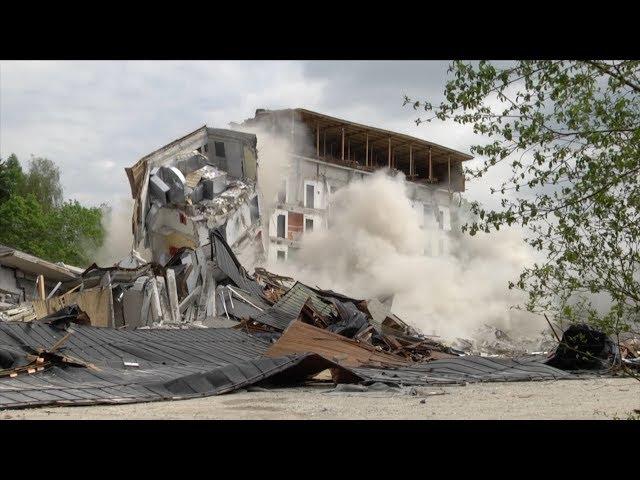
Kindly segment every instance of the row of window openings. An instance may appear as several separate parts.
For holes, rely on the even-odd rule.
[[[214,142],[215,152],[216,157],[226,158],[226,154],[224,142]],[[197,149],[198,153],[208,153],[208,143]]]
[[[305,207],[311,209],[315,208],[315,186],[311,184],[307,184],[305,187]],[[284,181],[281,189],[278,193],[278,203],[286,203],[286,184]],[[337,187],[329,186],[330,194],[334,194],[337,189]]]
[[[439,252],[435,253],[436,256],[446,254],[446,244],[444,240],[440,239],[438,243],[439,248]],[[277,250],[277,262],[284,262],[286,259],[286,252],[283,250]],[[425,249],[425,254],[432,255],[431,246]]]

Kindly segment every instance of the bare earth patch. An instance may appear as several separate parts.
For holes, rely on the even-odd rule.
[[[304,387],[263,391],[242,391],[226,395],[188,400],[123,405],[78,407],[49,407],[21,410],[0,410],[0,419],[245,419],[599,419],[626,418],[631,411],[640,407],[640,382],[630,378],[598,378],[585,380],[472,384],[465,386],[455,386],[416,388],[416,395],[381,392],[356,392],[328,393],[329,387]]]

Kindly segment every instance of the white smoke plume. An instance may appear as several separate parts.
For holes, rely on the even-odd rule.
[[[395,295],[391,311],[426,334],[435,333],[447,339],[479,337],[478,331],[486,324],[508,332],[515,337],[536,337],[546,326],[539,317],[511,308],[525,300],[522,292],[508,289],[508,282],[517,279],[524,266],[534,263],[534,252],[523,240],[521,231],[511,228],[472,237],[458,232],[450,235],[448,254],[435,257],[424,255],[425,245],[434,232],[422,229],[419,214],[412,208],[403,174],[392,178],[381,170],[361,181],[352,182],[332,195],[330,209],[331,227],[303,235],[302,246],[294,260],[264,265],[271,271],[290,276],[312,286],[334,290],[360,299]],[[244,131],[256,134],[258,142],[258,190],[261,197],[261,215],[265,232],[276,203],[276,197],[290,171],[291,136],[273,133],[266,128],[244,127]],[[303,130],[296,140],[308,137]],[[265,249],[268,240],[263,236]],[[252,261],[252,267],[260,264]]]
[[[263,232],[267,231],[270,218],[276,206],[278,194],[283,187],[283,183],[288,176],[291,167],[290,163],[290,155],[294,150],[291,143],[291,136],[275,133],[267,127],[254,125],[250,126],[243,125],[238,127],[242,131],[256,135],[257,141],[258,166],[257,173],[257,187],[260,204],[260,212]],[[242,256],[251,267],[259,266],[259,259],[251,252],[242,252]],[[266,252],[268,248],[268,239],[263,236],[263,248]],[[298,126],[298,136],[304,137],[302,127]]]
[[[94,260],[97,265],[102,266],[111,266],[128,256],[132,250],[133,246],[133,238],[131,220],[131,215],[134,203],[133,199],[126,197],[120,197],[115,200],[113,205],[103,211],[102,223],[105,230],[106,234],[102,247],[96,252]],[[150,259],[149,252],[139,252],[145,259]]]
[[[449,255],[430,257],[423,253],[430,231],[420,228],[420,219],[406,193],[406,185],[402,175],[393,178],[380,171],[361,181],[352,182],[335,193],[331,199],[330,228],[305,235],[300,251],[293,262],[268,265],[269,270],[292,276],[309,285],[337,291],[362,299],[394,294],[393,312],[426,334],[436,333],[445,338],[472,337],[477,328],[486,324],[523,336],[536,334],[544,327],[538,318],[510,307],[521,302],[523,293],[507,290],[508,281],[516,279],[524,265],[533,263],[533,253],[523,241],[521,234],[513,229],[472,237],[465,235],[452,236]]]

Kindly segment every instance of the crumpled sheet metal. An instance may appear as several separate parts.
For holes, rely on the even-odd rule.
[[[298,318],[305,302],[310,299],[313,306],[319,313],[326,316],[331,314],[334,309],[332,304],[321,299],[313,289],[297,281],[274,305],[255,317],[255,321],[272,327],[280,331],[284,330],[294,321]]]
[[[233,282],[239,288],[259,297],[264,298],[262,288],[255,280],[249,277],[233,252],[227,243],[219,229],[215,229],[212,233],[212,240],[215,250],[215,261],[217,265]]]
[[[469,383],[502,381],[535,381],[569,379],[573,379],[578,377],[562,370],[550,366],[543,363],[546,357],[534,356],[516,359],[506,358],[474,356],[463,356],[459,357],[418,363],[398,368],[389,368],[385,369],[362,367],[352,369],[355,373],[367,379],[365,383],[381,382],[402,385],[459,384]]]
[[[66,367],[57,364],[37,373],[0,378],[0,408],[18,408],[49,405],[74,405],[115,404],[191,398],[225,393],[266,380],[287,384],[294,383],[329,368],[341,373],[343,381],[361,381],[359,376],[322,357],[311,354],[285,356],[274,358],[261,356],[268,344],[237,330],[224,329],[172,330],[147,330],[127,331],[74,325],[70,336],[59,350],[63,354],[91,363],[92,368]],[[0,352],[10,346],[11,362],[18,364],[14,356],[31,348],[48,348],[69,332],[41,323],[29,325],[0,323]]]
[[[300,321],[294,321],[287,328],[277,342],[272,345],[266,353],[267,356],[276,357],[297,353],[316,353],[341,365],[349,367],[368,366],[398,366],[407,365],[408,361],[402,357],[379,350],[368,344],[358,342],[328,331],[307,324]]]

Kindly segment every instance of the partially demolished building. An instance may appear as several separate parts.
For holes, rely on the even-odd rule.
[[[275,210],[271,212],[267,231],[262,234],[269,239],[269,260],[285,260],[299,248],[301,237],[307,231],[327,228],[327,211],[332,193],[355,179],[361,179],[381,168],[403,173],[408,181],[408,194],[422,221],[421,227],[430,231],[424,254],[436,256],[447,252],[447,234],[451,229],[451,214],[452,192],[464,192],[465,184],[462,163],[474,158],[467,154],[411,136],[353,122],[300,108],[279,110],[257,109],[253,118],[244,121],[242,128],[254,128],[287,139],[290,147],[288,173],[277,196]]]
[[[464,384],[468,382],[567,379],[576,377],[538,356],[515,359],[464,355],[407,325],[378,299],[355,299],[331,290],[324,290],[257,268],[250,276],[234,251],[246,241],[259,246],[261,206],[255,184],[259,174],[255,134],[203,127],[140,159],[133,167],[126,169],[135,203],[132,221],[135,248],[148,247],[153,258],[149,263],[135,251],[113,266],[81,269],[51,263],[8,248],[0,248],[0,300],[15,308],[0,312],[0,408],[20,408],[45,405],[115,404],[192,398],[229,392],[249,386],[293,385],[318,380],[317,374],[328,371],[335,384],[350,383],[396,389],[411,385]],[[410,181],[415,208],[446,233],[451,192],[465,190],[460,164],[472,157],[419,140],[298,109],[274,112],[259,111],[253,122],[267,123],[272,130],[292,134],[292,170],[285,180],[267,236],[274,254],[284,259],[299,238],[292,234],[326,227],[326,206],[333,190],[384,167],[403,171]],[[627,365],[640,365],[640,354],[636,344],[628,344],[623,362]],[[618,352],[608,347],[597,353],[606,362]],[[315,134],[315,150],[309,150],[308,137]]]
[[[210,128],[205,125],[191,133],[145,156],[134,165],[126,170],[134,200],[133,227],[135,248],[143,246],[151,249],[154,261],[163,265],[181,247],[195,248],[210,243],[210,230],[221,226],[226,240],[234,246],[253,233],[252,227],[258,226],[259,212],[258,198],[255,189],[257,162],[256,139],[255,135],[229,130]]]

